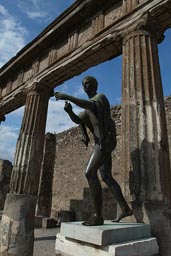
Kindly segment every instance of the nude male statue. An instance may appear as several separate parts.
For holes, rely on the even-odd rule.
[[[94,77],[90,76],[86,76],[82,82],[84,90],[88,96],[89,100],[80,99],[63,93],[58,92],[54,93],[56,100],[67,100],[86,110],[77,115],[73,112],[71,104],[67,101],[64,108],[70,117],[72,121],[81,126],[83,135],[83,140],[87,147],[89,142],[89,138],[87,134],[86,127],[88,127],[92,133],[94,137],[95,144],[88,163],[85,174],[89,185],[91,196],[93,202],[94,210],[94,214],[87,221],[83,222],[83,225],[90,226],[102,225],[104,221],[102,214],[102,190],[101,185],[99,179],[97,175],[98,169],[100,172],[103,180],[106,184],[112,193],[114,198],[119,205],[122,211],[120,215],[114,222],[119,222],[122,218],[133,215],[133,211],[129,207],[123,195],[120,187],[116,180],[112,176],[111,172],[112,164],[111,152],[113,151],[116,146],[116,136],[115,125],[111,118],[110,107],[109,101],[104,94],[97,93],[98,82]]]

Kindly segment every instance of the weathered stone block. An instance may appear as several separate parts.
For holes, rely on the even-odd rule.
[[[51,218],[43,218],[42,221],[42,228],[56,228],[57,224],[57,221]]]
[[[156,238],[148,238],[136,240],[128,242],[120,243],[112,245],[102,246],[97,246],[75,240],[65,238],[65,237],[60,234],[57,235],[55,250],[56,248],[56,256],[157,256],[159,252],[159,249]]]
[[[3,256],[11,255],[22,256],[32,256],[33,251],[34,229],[34,221],[33,221],[35,213],[35,207],[37,199],[37,196],[25,195],[11,194],[7,194],[4,210],[2,218],[1,233],[0,231],[1,240],[0,255]]]
[[[41,228],[42,226],[42,224],[43,216],[35,216],[34,221],[34,226],[37,228]]]
[[[71,211],[63,211],[61,210],[58,214],[58,223],[59,225],[64,222],[68,222],[75,221],[75,212]]]
[[[151,236],[151,230],[150,225],[147,225],[139,223],[113,223],[110,221],[106,221],[105,220],[104,225],[98,226],[90,226],[92,227],[82,225],[82,222],[78,222],[62,223],[61,225],[61,229],[60,234],[68,238],[73,239],[84,242],[100,246],[103,246],[111,244],[134,240],[143,238],[147,238]]]

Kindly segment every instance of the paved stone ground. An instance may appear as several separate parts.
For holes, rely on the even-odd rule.
[[[38,229],[35,229],[35,234],[34,251],[33,256],[55,256],[55,245],[56,235],[59,231],[59,228],[55,228],[47,229],[42,228]]]

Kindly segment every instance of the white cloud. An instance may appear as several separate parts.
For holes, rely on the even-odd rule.
[[[24,106],[21,107],[12,112],[10,115],[14,117],[15,115],[15,117],[19,117],[22,118],[23,116],[24,110]]]
[[[49,13],[49,9],[46,1],[38,0],[29,0],[25,1],[21,0],[18,0],[18,6],[22,12],[24,12],[28,17],[29,18],[33,20],[36,19],[38,19],[38,21],[45,19],[49,19],[50,14]]]
[[[46,132],[59,133],[76,125],[70,120],[70,119],[68,115],[64,110],[64,101],[58,101],[50,100],[49,103],[48,113],[47,120],[46,128]],[[76,114],[77,113],[81,110],[80,109],[73,105],[73,110]]]
[[[0,159],[6,159],[12,161],[13,161],[16,145],[17,140],[18,136],[18,129],[13,127],[10,127],[6,125],[1,125],[0,128]]]
[[[0,67],[4,64],[22,48],[25,44],[25,39],[27,34],[27,30],[21,25],[19,21],[15,18],[1,5],[0,6],[0,33],[1,37],[0,44]]]
[[[19,132],[23,115],[24,109],[24,107],[20,107],[20,108],[14,111],[6,116],[6,121],[1,123],[0,126],[0,159],[6,159],[11,161],[12,162],[13,162],[16,146],[17,141],[19,134]]]
[[[8,125],[6,122],[0,124],[0,159],[5,159],[9,160],[13,162],[16,146],[17,141],[19,134],[20,124],[22,120],[24,109],[24,107],[21,107],[7,116]],[[49,102],[49,106],[48,111],[46,127],[46,132],[57,133],[61,132],[75,126],[75,125],[70,119],[66,112],[65,112],[63,108],[65,103],[63,102],[65,101],[56,101],[52,99]],[[76,113],[80,112],[80,109],[73,105],[73,111]],[[15,126],[10,124],[11,123],[9,123],[11,119],[13,120],[13,124],[15,123]],[[16,123],[18,121],[19,119],[19,123]]]
[[[72,91],[72,95],[75,97],[83,98],[87,97],[83,89],[82,83],[80,82],[78,82],[73,79],[70,80],[65,82],[65,84],[61,86],[56,88],[55,91],[59,91],[64,93],[71,94]]]
[[[17,4],[20,9],[23,13],[27,15],[28,18],[32,20],[36,20],[36,22],[43,23],[41,22],[46,23],[51,21],[55,18],[61,13],[75,1],[73,0],[69,0],[65,1],[61,0],[53,0],[49,1],[43,0],[29,0],[25,1],[21,0],[17,0]]]

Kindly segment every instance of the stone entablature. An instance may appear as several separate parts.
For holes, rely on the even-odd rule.
[[[171,11],[171,4],[169,0],[156,0],[158,1],[141,0],[137,1],[133,0],[127,0],[123,2],[120,0],[107,1],[103,0],[99,1],[95,0],[91,1],[76,1],[73,5],[46,28],[40,35],[24,48],[12,59],[5,65],[1,68],[0,73],[1,80],[0,85],[0,110],[2,114],[6,114],[25,104],[26,97],[25,88],[35,82],[43,82],[44,86],[53,88],[68,79],[83,72],[90,67],[122,54],[122,41],[124,37],[132,31],[139,29],[146,29],[148,26],[151,31],[156,34],[156,40],[159,42],[162,38],[162,34],[167,28],[171,26]]]

